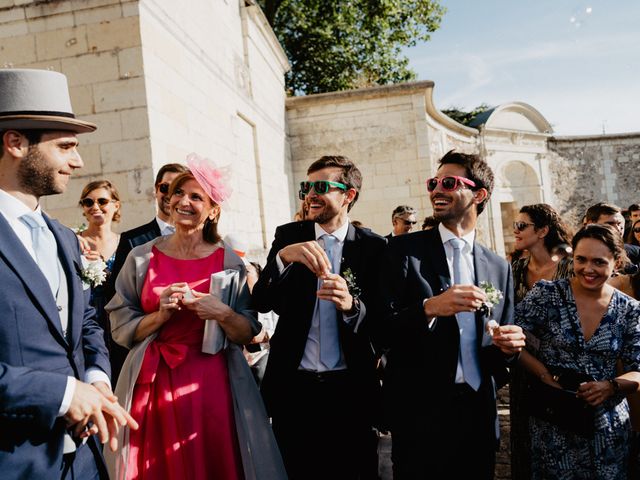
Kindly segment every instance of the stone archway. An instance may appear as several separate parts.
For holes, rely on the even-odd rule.
[[[521,161],[507,161],[499,170],[496,201],[499,203],[500,221],[505,254],[513,253],[515,240],[512,225],[520,208],[525,205],[543,202],[544,195],[540,178],[536,171],[529,163]]]

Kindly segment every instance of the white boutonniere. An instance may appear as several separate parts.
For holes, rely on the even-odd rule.
[[[359,287],[356,282],[356,275],[352,272],[351,268],[347,268],[342,275],[345,280],[347,284],[349,293],[354,299],[359,297],[361,293],[361,289]]]
[[[81,223],[75,227],[70,228],[74,231],[74,233],[77,235],[81,233],[87,229],[88,228],[86,224],[85,223]]]
[[[503,299],[503,293],[489,282],[484,281],[480,283],[480,287],[484,292],[487,298],[479,310],[485,316],[490,317],[486,325],[486,329],[489,336],[493,336],[494,330],[499,327],[498,322],[491,318],[492,309]]]
[[[85,288],[100,286],[106,279],[106,263],[101,259],[89,261],[82,255],[82,268],[80,274],[81,279]]]

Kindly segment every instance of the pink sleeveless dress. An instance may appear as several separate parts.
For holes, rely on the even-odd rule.
[[[133,394],[131,414],[140,425],[139,430],[130,433],[129,479],[188,479],[193,480],[202,479],[241,480],[243,476],[233,414],[233,404],[224,352],[213,355],[202,353],[201,349],[205,322],[185,308],[174,314],[147,348]],[[211,274],[223,269],[224,251],[221,247],[209,256],[201,259],[185,260],[169,257],[154,246],[141,297],[142,308],[147,314],[158,310],[160,293],[172,283],[187,282],[191,289],[208,293]]]

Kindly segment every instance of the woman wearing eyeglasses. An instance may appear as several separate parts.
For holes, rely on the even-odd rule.
[[[521,256],[512,262],[514,282],[515,304],[523,300],[534,284],[540,280],[554,280],[571,277],[572,261],[570,257],[564,256],[555,259],[553,253],[558,247],[571,244],[571,233],[569,227],[563,222],[557,211],[547,204],[534,204],[522,207],[513,224],[514,230],[516,251],[527,251],[528,255]],[[517,366],[511,369],[510,391],[512,474],[512,479],[530,479],[530,466],[528,421],[529,417],[522,402],[527,386],[522,372]]]
[[[88,261],[103,260],[106,264],[106,275],[110,275],[120,235],[112,231],[112,223],[120,221],[120,211],[121,207],[119,193],[113,184],[106,180],[99,180],[88,183],[81,192],[79,204],[87,221],[88,227],[78,234],[83,244],[83,255]],[[111,338],[108,317],[104,309],[106,302],[105,282],[104,284],[92,286],[91,295],[91,303],[96,309],[98,322],[104,331],[106,345],[111,349]]]
[[[633,224],[630,230],[627,238],[626,243],[633,245],[640,246],[640,220],[636,220]]]
[[[130,350],[118,379],[116,395],[140,425],[138,430],[120,430],[117,453],[104,452],[111,478],[122,480],[147,479],[161,480],[204,479],[235,480],[279,480],[286,477],[260,396],[240,346],[247,343],[261,331],[255,312],[251,308],[244,264],[234,251],[220,239],[217,227],[222,205],[231,194],[224,169],[219,168],[210,160],[191,154],[186,161],[189,171],[178,175],[171,183],[168,193],[168,208],[176,233],[159,237],[131,250],[116,280],[115,295],[108,305],[114,340]],[[226,280],[227,304],[215,296],[216,278]]]

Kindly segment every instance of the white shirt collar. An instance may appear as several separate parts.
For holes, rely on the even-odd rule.
[[[315,237],[317,241],[322,235],[332,235],[337,238],[338,241],[342,243],[345,240],[350,222],[348,218],[347,218],[344,224],[332,233],[330,234],[323,229],[318,223],[314,223],[315,231]]]
[[[23,214],[31,213],[42,214],[41,207],[39,204],[34,211],[17,198],[1,189],[0,190],[0,212],[9,220],[18,220]]]
[[[167,229],[169,226],[172,230],[174,228],[172,225],[162,220],[157,216],[156,217],[156,222],[157,222],[161,232],[161,233],[165,234],[164,233]]]
[[[439,223],[438,228],[443,244],[446,245],[448,241],[454,238],[459,238],[455,234],[448,229],[441,223]],[[465,241],[466,245],[472,250],[475,239],[475,229],[460,238]]]

